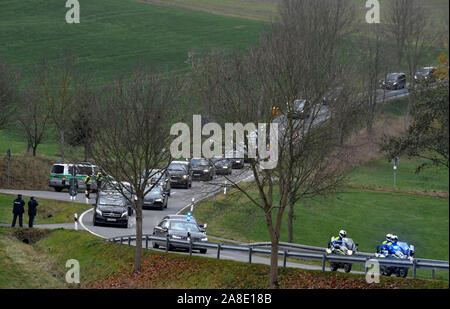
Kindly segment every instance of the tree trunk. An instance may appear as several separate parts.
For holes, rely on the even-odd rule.
[[[288,222],[288,241],[289,243],[293,243],[294,239],[293,230],[294,212],[294,208],[295,202],[293,198],[292,197],[289,201],[289,205]]]
[[[273,289],[277,289],[279,288],[278,275],[278,250],[279,246],[278,239],[276,240],[272,240],[271,245],[271,256],[270,261],[271,259],[270,268],[270,288]]]
[[[33,157],[36,157],[37,145],[36,145],[32,147],[33,153]]]
[[[61,141],[60,145],[61,151],[62,163],[66,162],[65,161],[65,134],[64,130],[60,130]]]
[[[135,204],[136,212],[136,247],[135,254],[134,267],[134,271],[139,271],[141,270],[142,250],[142,201],[143,199],[138,197],[137,203]]]

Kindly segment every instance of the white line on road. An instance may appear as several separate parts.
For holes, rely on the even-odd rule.
[[[79,222],[80,220],[80,223],[85,230],[94,235],[101,238],[106,239],[106,237],[100,235],[95,233],[87,228],[83,223],[83,220],[82,222],[84,215],[88,212],[93,211],[94,208],[90,208],[92,209],[87,210],[84,212],[83,213],[80,217]]]

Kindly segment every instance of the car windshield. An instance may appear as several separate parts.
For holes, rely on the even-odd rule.
[[[199,230],[196,224],[190,222],[176,221],[172,221],[170,224],[170,228],[171,230],[182,231],[186,231],[199,232]]]
[[[433,70],[430,68],[421,68],[418,72],[420,73],[427,74],[431,72]]]
[[[155,187],[147,194],[163,194],[163,192],[161,188],[162,187]]]
[[[389,81],[394,81],[396,80],[398,75],[394,74],[389,74],[388,76],[387,74],[386,80]]]
[[[173,171],[186,171],[187,169],[185,165],[179,164],[171,164],[168,168],[168,170]]]
[[[206,166],[208,165],[208,161],[204,159],[192,159],[191,161],[191,165],[202,166]]]
[[[54,165],[52,168],[51,173],[59,174],[63,174],[64,172],[64,166],[62,165]]]
[[[104,196],[100,196],[98,203],[100,205],[123,206],[124,206],[125,203],[125,199],[121,196],[117,195],[102,195]]]

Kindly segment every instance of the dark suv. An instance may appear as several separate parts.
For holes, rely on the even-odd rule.
[[[167,172],[170,177],[170,181],[171,187],[178,186],[182,186],[187,189],[191,187],[192,185],[192,170],[191,166],[189,162],[181,161],[172,161],[167,170]]]
[[[387,74],[386,79],[382,82],[382,86],[384,89],[391,90],[395,90],[402,89],[406,87],[406,74],[402,73],[389,73],[391,74]]]
[[[96,204],[94,204],[94,208],[93,225],[96,226],[100,224],[108,224],[120,226],[127,229],[128,225],[129,218],[133,213],[132,206],[130,202],[120,194],[116,193],[101,193],[98,199]]]
[[[215,174],[215,168],[213,164],[209,160],[202,158],[193,158],[190,162],[190,163],[192,167],[192,176],[195,181],[195,179],[202,180],[211,180],[214,178]]]
[[[150,185],[154,185],[162,188],[165,194],[169,195],[170,197],[171,191],[171,187],[170,176],[167,171],[168,170],[151,170],[150,172],[149,170],[149,175],[148,184]]]

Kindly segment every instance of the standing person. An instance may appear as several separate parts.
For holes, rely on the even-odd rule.
[[[20,194],[19,193],[16,200],[14,200],[13,212],[13,216],[14,215],[12,223],[12,227],[15,227],[17,216],[19,216],[19,226],[22,227],[23,227],[23,219],[24,207],[25,203],[22,198],[22,195]]]
[[[33,227],[34,219],[37,213],[37,206],[39,205],[37,201],[33,198],[35,197],[30,197],[30,201],[28,202],[28,206],[29,224],[29,228],[31,228]]]
[[[97,190],[98,193],[101,189],[103,179],[102,178],[102,173],[99,171],[96,176]]]
[[[90,198],[89,193],[90,195],[90,188],[92,184],[92,178],[88,175],[87,177],[86,175],[85,181],[84,181],[86,185],[86,198],[88,199]]]

